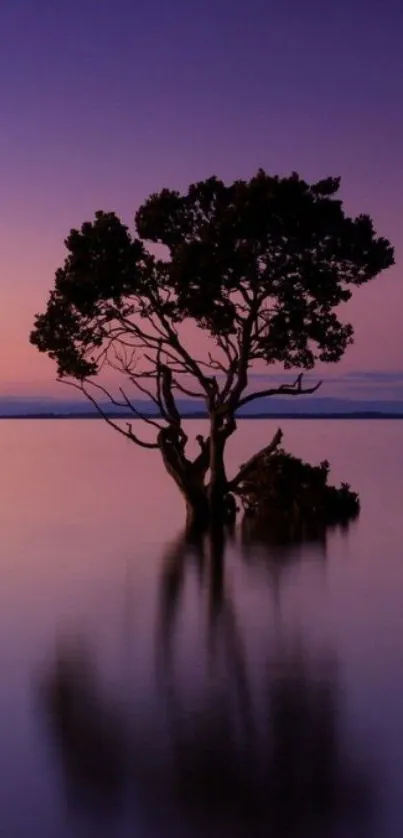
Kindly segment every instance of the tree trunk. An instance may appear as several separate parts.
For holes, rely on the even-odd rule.
[[[210,521],[210,514],[209,501],[206,487],[203,484],[195,475],[189,474],[185,476],[169,470],[170,475],[172,476],[185,502],[186,508],[186,529],[189,535],[192,532],[203,532],[209,527]]]
[[[185,456],[183,448],[179,443],[178,438],[166,432],[160,434],[159,444],[164,464],[167,471],[173,479],[185,501],[186,509],[186,532],[203,532],[209,527],[210,518],[209,503],[207,489],[204,484],[204,471],[188,460]]]
[[[213,414],[211,418],[210,435],[210,481],[208,489],[208,493],[211,523],[212,527],[219,526],[224,522],[227,516],[226,501],[228,486],[224,462],[224,454],[226,438],[223,429],[222,418]]]
[[[164,429],[159,436],[159,444],[165,468],[177,485],[186,503],[186,527],[188,532],[203,532],[210,528],[221,528],[226,524],[235,522],[236,508],[233,496],[230,492],[225,470],[224,459],[225,444],[233,426],[225,423],[222,417],[212,414],[209,439],[202,449],[202,453],[193,463],[185,457],[183,439],[172,429]],[[210,480],[207,487],[205,480],[208,469],[210,473]]]
[[[190,486],[188,491],[182,493],[185,499],[186,505],[186,530],[188,535],[193,534],[202,533],[206,531],[210,524],[210,512],[207,494],[205,490],[200,491],[197,487]]]

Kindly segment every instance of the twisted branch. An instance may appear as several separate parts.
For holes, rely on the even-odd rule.
[[[282,441],[283,433],[279,427],[271,441],[268,445],[250,458],[246,463],[241,466],[237,475],[229,484],[229,490],[236,493],[240,485],[253,470],[256,464],[259,460],[268,458],[278,447]]]

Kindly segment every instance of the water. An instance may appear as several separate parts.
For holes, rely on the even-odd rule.
[[[243,543],[239,533],[225,547],[225,562],[212,564],[210,543],[191,550],[182,539],[183,505],[154,452],[138,449],[98,421],[4,421],[0,423],[1,480],[0,695],[0,834],[12,838],[48,838],[144,836],[260,836],[400,838],[403,832],[403,570],[401,508],[403,500],[403,422],[283,421],[286,448],[314,462],[329,458],[335,482],[346,480],[362,495],[361,518],[346,531],[332,530],[322,542],[284,547]],[[270,438],[276,428],[268,421],[243,422],[229,449],[230,472]],[[193,437],[200,431],[200,422],[188,425]]]

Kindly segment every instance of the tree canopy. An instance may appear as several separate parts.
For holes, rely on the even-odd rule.
[[[176,466],[170,455],[170,471],[180,463],[183,474],[192,466],[183,453],[186,441],[177,400],[178,394],[202,399],[222,443],[235,428],[235,412],[252,400],[265,395],[307,393],[316,389],[302,387],[302,371],[312,369],[316,362],[337,363],[353,339],[353,326],[340,320],[340,306],[351,298],[352,289],[369,281],[393,263],[393,249],[387,240],[376,235],[370,216],[348,217],[338,196],[340,180],[332,177],[310,184],[294,173],[289,177],[270,176],[261,169],[248,181],[238,180],[228,186],[215,176],[190,186],[185,194],[165,189],[146,200],[136,214],[133,235],[114,213],[97,212],[94,219],[71,231],[65,242],[67,253],[64,265],[57,271],[45,312],[36,316],[31,342],[57,362],[58,376],[78,387],[117,430],[139,444],[162,448],[167,441],[175,445]],[[299,371],[296,381],[251,393],[248,375],[256,362],[269,369],[276,365]],[[105,399],[156,426],[156,441],[141,440],[129,423],[125,428],[108,417],[104,405]],[[183,325],[186,320],[207,334],[210,349],[203,358],[197,358],[183,337]],[[201,454],[197,464],[203,474],[212,466],[214,430],[205,441],[200,437]],[[154,402],[157,418],[145,415],[133,401],[133,392]],[[101,372],[112,370],[124,375],[113,393],[106,387]]]
[[[158,381],[166,364],[172,371],[174,388],[188,394],[181,375],[196,378],[200,395],[209,396],[214,386],[216,401],[236,408],[247,400],[248,370],[256,360],[289,368],[311,369],[316,362],[337,362],[353,339],[353,327],[339,319],[339,305],[351,297],[352,288],[372,279],[393,263],[393,251],[387,239],[376,237],[370,217],[348,218],[338,197],[339,178],[330,178],[310,185],[296,174],[283,178],[270,176],[261,170],[249,182],[237,181],[228,186],[215,177],[191,186],[186,194],[166,189],[150,197],[136,213],[134,236],[114,213],[97,212],[93,221],[84,223],[80,230],[72,230],[66,240],[67,258],[56,275],[45,313],[37,316],[30,341],[57,361],[59,377],[71,377],[82,384],[108,365],[124,373],[138,389],[148,379],[154,379],[153,395],[161,412],[168,407],[158,395]],[[180,336],[180,324],[188,318],[212,336],[220,356],[198,361],[187,350]],[[164,255],[155,255],[147,243],[164,245]],[[212,372],[219,373],[220,384],[212,384]]]

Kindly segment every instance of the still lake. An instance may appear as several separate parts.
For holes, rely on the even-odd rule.
[[[63,838],[249,836],[400,838],[403,834],[403,421],[280,421],[286,449],[315,463],[329,458],[334,482],[347,481],[361,494],[362,510],[359,519],[346,530],[335,529],[319,542],[278,547],[243,543],[239,532],[226,543],[223,565],[212,567],[210,544],[187,546],[182,539],[183,503],[155,452],[138,449],[97,420],[5,421],[0,422],[1,493],[0,688],[0,834],[8,838]],[[270,420],[242,421],[228,448],[229,473],[269,440],[277,426]],[[202,421],[187,423],[192,438],[202,430]]]

